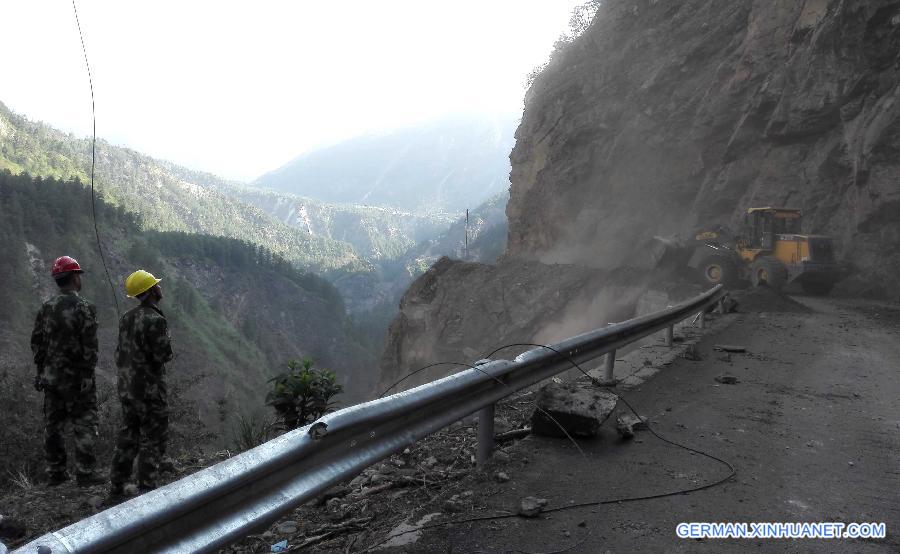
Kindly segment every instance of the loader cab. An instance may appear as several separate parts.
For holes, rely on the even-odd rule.
[[[766,208],[750,208],[745,217],[745,235],[747,242],[747,247],[755,250],[772,251],[775,247],[776,235],[795,235],[801,233],[802,219],[801,210],[795,209],[764,207]]]

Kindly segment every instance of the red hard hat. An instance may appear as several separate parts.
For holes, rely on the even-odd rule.
[[[57,258],[53,264],[51,272],[51,276],[55,276],[72,272],[82,273],[84,272],[76,260],[69,256],[62,256]]]

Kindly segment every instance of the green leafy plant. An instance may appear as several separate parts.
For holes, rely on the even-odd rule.
[[[308,359],[292,360],[287,363],[288,370],[269,380],[273,385],[266,398],[266,403],[274,409],[286,430],[295,429],[314,421],[333,408],[332,398],[343,391],[343,386],[338,383],[335,373],[326,369],[313,369],[314,360]]]

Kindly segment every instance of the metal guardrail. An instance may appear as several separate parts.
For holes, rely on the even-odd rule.
[[[493,449],[493,419],[495,403],[508,395],[571,368],[573,361],[580,364],[607,354],[606,377],[611,381],[615,350],[665,328],[667,344],[671,345],[673,325],[699,313],[701,328],[705,313],[726,297],[721,284],[706,293],[670,308],[585,333],[550,346],[554,349],[536,348],[509,360],[487,361],[479,366],[398,394],[329,413],[313,424],[290,432],[227,460],[32,541],[15,552],[49,554],[95,552],[206,552],[233,542],[273,523],[281,516],[339,482],[353,478],[364,469],[419,440],[473,413],[479,412],[479,443],[477,457],[479,464],[489,460]]]

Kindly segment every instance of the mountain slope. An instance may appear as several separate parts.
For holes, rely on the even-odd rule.
[[[341,204],[331,204],[289,194],[249,187],[231,187],[228,194],[262,210],[274,218],[311,235],[346,243],[351,245],[360,258],[371,261],[397,258],[416,243],[439,234],[454,220],[455,216],[440,214],[422,214],[383,207]]]
[[[338,400],[345,404],[367,398],[375,378],[371,369],[372,356],[360,345],[337,290],[322,278],[297,271],[288,262],[263,249],[232,239],[181,233],[142,230],[133,215],[99,200],[96,214],[104,223],[101,236],[121,311],[130,308],[135,301],[124,297],[122,286],[126,274],[143,267],[163,279],[164,298],[161,307],[169,319],[177,357],[169,368],[173,409],[177,443],[227,445],[236,414],[263,413],[266,382],[289,358],[312,357],[319,367],[334,369],[347,391]],[[0,170],[0,241],[4,246],[4,263],[0,265],[0,306],[0,396],[21,398],[21,406],[34,407],[10,413],[11,403],[0,405],[0,444],[5,452],[18,428],[39,431],[38,395],[29,389],[33,371],[29,347],[30,328],[40,302],[56,292],[48,270],[54,258],[63,253],[75,256],[86,269],[83,294],[98,306],[101,351],[98,376],[107,407],[113,406],[115,370],[111,362],[117,334],[117,313],[96,246],[90,214],[90,192],[80,183],[36,179]],[[103,421],[115,421],[108,412]]]
[[[227,193],[233,184],[206,173],[194,171],[98,140],[97,145],[96,186],[99,195],[107,201],[139,215],[144,226],[153,230],[194,232],[241,239],[263,246],[301,266],[320,270],[344,266],[356,262],[357,256],[349,244],[304,232],[276,220],[261,210],[240,201]],[[15,173],[24,171],[34,175],[64,179],[77,178],[87,182],[91,160],[90,140],[79,139],[39,122],[32,122],[12,112],[0,102],[0,169],[6,168]]]
[[[461,212],[508,188],[508,153],[512,146],[516,120],[512,117],[492,118],[456,115],[426,124],[381,134],[369,134],[305,154],[278,169],[258,178],[253,185],[330,202],[372,205],[419,212]]]

